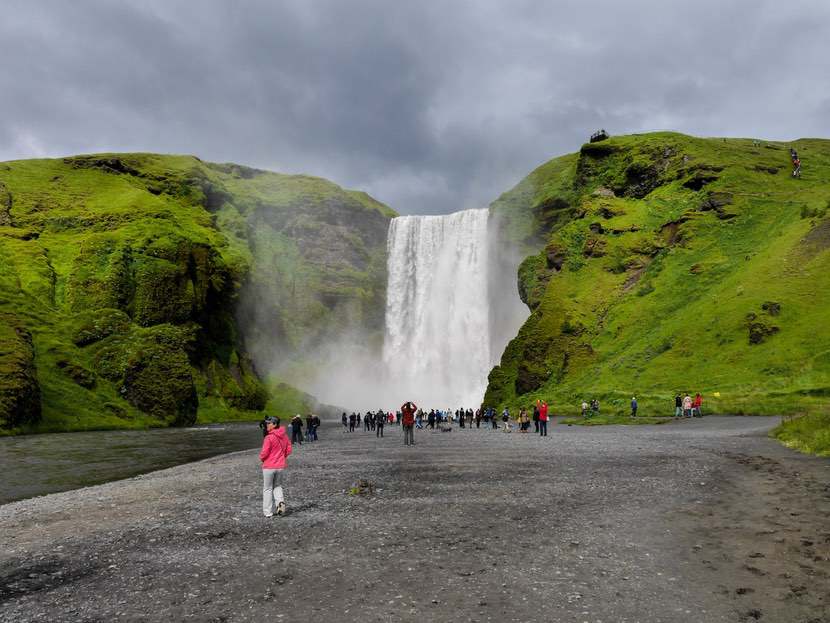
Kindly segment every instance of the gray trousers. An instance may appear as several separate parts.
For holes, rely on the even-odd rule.
[[[263,478],[263,512],[266,517],[272,516],[276,511],[276,506],[284,501],[283,490],[282,486],[283,478],[283,469],[268,469],[262,468]]]
[[[403,426],[404,432],[404,441],[405,445],[414,445],[414,426],[410,425],[408,426]]]

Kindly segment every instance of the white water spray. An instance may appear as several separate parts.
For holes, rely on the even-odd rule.
[[[491,348],[488,288],[488,209],[474,209],[438,216],[403,216],[391,220],[388,238],[388,276],[385,335],[383,357],[391,383],[403,398],[421,403],[426,407],[474,407],[481,403],[486,387],[487,376],[494,363]]]

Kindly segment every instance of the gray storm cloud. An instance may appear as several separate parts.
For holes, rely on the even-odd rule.
[[[0,160],[96,151],[151,151],[195,154],[207,159],[324,176],[348,187],[364,189],[403,213],[438,213],[483,206],[545,159],[577,149],[591,131],[604,126],[615,134],[668,128],[700,135],[754,136],[779,139],[830,135],[830,82],[826,78],[827,42],[830,38],[830,4],[822,1],[650,2],[446,2],[398,3],[363,1],[270,2],[52,1],[26,2],[5,1],[0,26]]]

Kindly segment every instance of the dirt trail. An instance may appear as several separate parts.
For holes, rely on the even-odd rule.
[[[416,432],[416,447],[403,448],[401,431],[391,426],[383,440],[362,432],[347,434],[333,426],[321,432],[322,442],[298,449],[291,458],[287,490],[289,516],[268,520],[259,511],[259,471],[255,452],[237,453],[101,486],[0,506],[0,621],[267,621],[583,621],[596,622],[765,621],[816,623],[830,620],[830,460],[799,456],[764,437],[774,418],[708,418],[651,427],[552,427],[548,438],[479,430],[438,433]],[[361,478],[376,484],[374,495],[348,495],[349,487]]]

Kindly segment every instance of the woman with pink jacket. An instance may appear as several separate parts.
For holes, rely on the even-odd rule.
[[[275,512],[279,515],[285,515],[285,505],[282,486],[283,478],[283,471],[286,465],[286,460],[292,451],[291,443],[284,429],[280,428],[280,419],[270,416],[265,418],[266,432],[259,457],[262,463],[263,481],[263,512],[266,517],[272,517]]]

